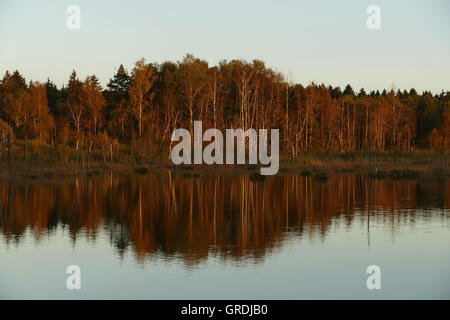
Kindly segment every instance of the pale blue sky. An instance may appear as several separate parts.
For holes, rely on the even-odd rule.
[[[122,62],[129,71],[137,58],[144,57],[149,61],[181,60],[187,52],[214,64],[223,59],[241,58],[250,61],[256,58],[265,61],[266,65],[284,73],[291,81],[307,84],[311,81],[343,86],[349,82],[357,91],[361,86],[367,90],[389,88],[394,84],[401,89],[431,90],[437,92],[450,90],[450,1],[446,0],[344,0],[340,1],[260,0],[143,1],[63,0],[0,0],[0,74],[17,68],[27,79],[45,81],[48,76],[59,86],[66,82],[72,69],[76,69],[81,78],[94,72],[105,85]],[[368,30],[366,26],[366,9],[371,3],[381,7],[381,31]],[[72,4],[81,6],[81,30],[73,31],[66,28],[67,7]]]

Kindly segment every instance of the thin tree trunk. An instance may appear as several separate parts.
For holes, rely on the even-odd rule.
[[[0,140],[0,161],[2,160],[3,152],[4,141],[5,139],[4,137],[5,135],[3,130],[2,133]]]
[[[90,160],[92,145],[92,141],[91,139],[89,146],[88,153],[88,157],[87,164],[88,172],[90,169]]]
[[[7,141],[8,153],[8,163],[10,166],[12,159],[12,140],[11,135],[12,134],[8,133]]]
[[[76,144],[76,166],[78,166],[79,152],[79,142],[77,139]]]
[[[105,169],[107,166],[106,157],[103,143],[101,144],[102,148],[102,152],[103,162]]]

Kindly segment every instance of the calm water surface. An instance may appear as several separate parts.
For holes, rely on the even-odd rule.
[[[293,175],[278,175],[267,179],[264,183],[253,182],[246,176],[223,176],[192,178],[167,171],[143,176],[110,173],[92,178],[79,178],[57,184],[38,182],[16,183],[0,182],[0,298],[59,299],[296,299],[348,298],[369,299],[450,298],[450,180],[436,181],[393,181],[389,179],[373,181],[358,175],[334,175],[327,183]],[[66,290],[66,268],[70,265],[79,265],[81,269],[82,290]],[[366,268],[373,263],[381,267],[381,290],[368,290],[366,286]]]

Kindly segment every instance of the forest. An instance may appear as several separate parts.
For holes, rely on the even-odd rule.
[[[414,88],[402,91],[395,88],[367,92],[363,89],[356,93],[349,83],[344,89],[314,82],[305,86],[287,81],[283,74],[265,66],[263,61],[224,60],[212,67],[205,61],[188,54],[179,62],[150,63],[143,59],[138,60],[129,72],[122,64],[104,89],[94,74],[80,80],[75,69],[60,89],[49,79],[44,83],[25,79],[19,71],[6,71],[0,82],[0,156],[2,160],[39,162],[60,161],[78,164],[92,159],[105,162],[126,161],[167,160],[171,144],[171,134],[175,128],[192,129],[194,120],[203,121],[203,129],[250,128],[280,129],[280,151],[286,157],[297,159],[306,153],[390,152],[407,153],[427,152],[446,153],[450,142],[450,91],[433,94],[427,90],[419,94]]]

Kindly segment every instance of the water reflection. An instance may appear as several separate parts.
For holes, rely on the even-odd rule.
[[[384,224],[394,234],[402,225],[413,226],[418,222],[428,223],[438,207],[442,220],[450,218],[448,211],[450,196],[450,181],[411,181],[371,180],[359,175],[334,175],[327,183],[317,182],[310,178],[293,175],[279,175],[268,179],[263,183],[253,182],[246,176],[223,175],[200,178],[188,178],[168,171],[144,176],[109,173],[91,178],[75,178],[69,182],[60,184],[26,183],[0,183],[0,230],[7,245],[20,245],[27,229],[31,229],[37,243],[42,238],[51,237],[60,226],[67,229],[74,245],[81,236],[95,243],[97,237],[106,235],[120,257],[131,249],[139,263],[155,255],[170,259],[181,259],[188,266],[196,265],[211,255],[227,260],[240,261],[260,261],[268,254],[275,251],[294,237],[318,238],[323,240],[334,228],[346,228],[353,224],[361,224],[361,230],[369,232],[371,225]]]

